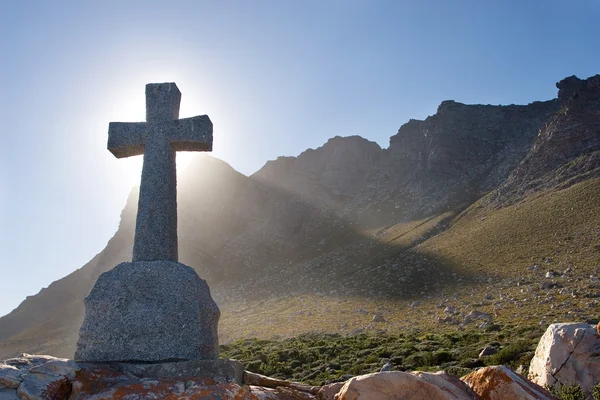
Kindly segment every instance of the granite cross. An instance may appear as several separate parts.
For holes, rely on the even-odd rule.
[[[144,154],[133,253],[133,261],[154,261],[163,260],[178,261],[177,220],[176,177],[176,151],[212,151],[212,123],[207,115],[179,119],[179,110],[181,95],[175,83],[154,83],[146,85],[146,122],[131,123],[113,122],[109,124],[108,150],[118,158]]]

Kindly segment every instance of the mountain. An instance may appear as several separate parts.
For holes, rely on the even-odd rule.
[[[180,261],[195,268],[201,277],[207,280],[222,312],[220,334],[222,343],[240,337],[292,336],[305,331],[353,332],[371,330],[456,329],[455,323],[473,311],[493,315],[495,323],[568,317],[582,319],[593,316],[600,288],[596,277],[600,263],[600,213],[597,200],[600,189],[600,75],[583,80],[571,76],[557,83],[557,99],[525,105],[469,105],[444,100],[435,114],[422,121],[413,119],[401,126],[386,149],[361,137],[334,137],[318,149],[309,149],[295,157],[279,157],[248,178],[224,163],[205,154],[179,176],[178,195]],[[134,189],[122,213],[119,228],[104,250],[81,268],[25,300],[17,309],[0,319],[0,357],[7,357],[22,351],[72,357],[83,316],[83,300],[100,274],[131,257],[137,195]],[[377,313],[387,322],[372,321]],[[443,313],[451,305],[457,313]]]

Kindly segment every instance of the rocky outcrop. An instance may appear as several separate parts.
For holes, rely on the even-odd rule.
[[[501,186],[494,191],[491,202],[496,205],[500,205],[513,203],[534,192],[556,188],[564,188],[584,179],[600,176],[600,74],[583,80],[573,76],[558,82],[560,108],[540,131],[527,155]]]
[[[418,213],[427,214],[433,211],[472,202],[501,183],[526,155],[538,131],[558,108],[558,101],[537,102],[524,106],[467,105],[453,101],[444,101],[440,105],[436,114],[422,121],[412,120],[401,127],[396,135],[391,137],[381,170],[380,183],[384,191],[394,190],[395,198],[401,198],[409,206],[410,214]]]
[[[482,400],[499,400],[503,399],[524,400],[555,400],[556,398],[546,390],[504,366],[493,366],[479,369],[461,378]]]
[[[595,325],[580,323],[562,323],[550,325],[540,340],[529,369],[529,379],[541,386],[552,387],[556,385],[569,385],[573,383],[579,385],[584,390],[591,393],[594,386],[600,382],[600,339]]]

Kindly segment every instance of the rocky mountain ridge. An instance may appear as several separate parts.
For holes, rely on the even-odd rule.
[[[455,257],[451,250],[438,251],[441,233],[468,220],[474,207],[503,207],[527,195],[557,187],[563,188],[598,177],[599,128],[598,121],[599,75],[583,81],[573,76],[558,83],[558,99],[521,106],[468,105],[444,100],[435,114],[422,121],[412,120],[401,126],[386,150],[361,137],[332,138],[320,148],[308,150],[296,157],[279,157],[248,178],[223,162],[207,156],[200,157],[178,181],[180,261],[194,267],[209,284],[218,304],[233,315],[271,300],[281,305],[295,296],[322,296],[339,303],[341,299],[381,299],[413,302],[423,296],[445,296],[445,291],[469,282],[480,286],[493,275],[481,275],[481,262],[471,263]],[[130,258],[137,201],[135,190],[124,208],[119,229],[104,250],[83,267],[23,302],[16,310],[0,319],[0,356],[8,357],[23,351],[71,357],[83,314],[83,299],[101,273]],[[586,253],[585,266],[592,266],[594,253]],[[227,338],[239,337],[240,333],[227,329]],[[529,259],[528,248],[517,256]]]

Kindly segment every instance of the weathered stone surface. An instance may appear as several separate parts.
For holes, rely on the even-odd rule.
[[[17,388],[19,384],[22,380],[21,375],[21,371],[17,368],[13,366],[5,364],[0,364],[0,389],[5,388]]]
[[[167,261],[124,263],[101,275],[85,302],[86,314],[80,333],[75,359],[79,361],[96,362],[109,362],[118,361],[127,362],[144,361],[148,362],[217,359],[219,354],[217,328],[220,312],[210,293],[208,286],[192,268],[179,263]]]
[[[217,360],[183,361],[181,362],[159,363],[150,364],[118,363],[109,364],[112,368],[123,373],[128,373],[140,378],[160,378],[183,377],[195,376],[204,377],[210,377],[215,383],[236,383],[242,386],[244,374],[243,365],[237,360],[219,359]]]
[[[383,400],[442,400],[446,399],[458,400],[465,399],[474,400],[478,397],[462,382],[457,378],[443,372],[435,373],[418,372],[410,373],[395,371],[362,375],[348,380],[337,395],[336,400],[368,400],[372,399]]]
[[[56,359],[47,361],[45,363],[34,366],[29,369],[29,373],[34,374],[44,374],[58,376],[72,376],[76,370],[80,368],[78,364],[75,361],[66,359],[60,359]]]
[[[21,400],[34,400],[57,399],[64,399],[71,391],[71,384],[66,376],[59,376],[43,374],[23,374],[23,380],[18,387],[17,394]]]
[[[246,386],[241,386],[234,383],[224,383],[218,384],[206,378],[190,377],[185,379],[179,378],[148,379],[123,383],[92,394],[78,392],[75,396],[71,396],[69,400],[101,400],[124,399],[132,400],[153,399],[170,399],[174,400],[195,399],[227,400],[238,399],[245,399],[249,398],[249,388]]]
[[[580,323],[561,323],[550,325],[540,340],[529,369],[529,379],[541,386],[551,387],[558,383],[567,385],[572,382],[581,386],[584,390],[591,392],[594,385],[600,383],[600,340],[595,325]]]
[[[22,369],[28,370],[33,364],[28,359],[21,357],[15,357],[17,358],[12,358],[4,360],[3,363],[6,365],[13,366],[17,368]]]
[[[482,400],[555,400],[556,398],[543,388],[529,381],[505,366],[493,366],[479,369],[461,378]]]
[[[108,149],[118,158],[144,154],[144,161],[140,189],[133,255],[133,261],[156,261],[163,260],[178,261],[177,219],[176,174],[175,152],[179,150],[190,151],[212,151],[212,124],[208,116],[201,116],[179,120],[179,109],[181,94],[174,82],[173,83],[147,84],[146,89],[146,123],[109,123]]]
[[[281,387],[289,388],[295,391],[297,391],[314,394],[314,395],[318,394],[320,387],[306,385],[301,383],[294,382],[268,377],[260,374],[254,373],[248,371],[244,371],[243,380],[244,384],[255,386],[258,386],[270,388],[283,388]]]
[[[70,380],[72,384],[72,390],[70,400],[77,400],[90,398],[93,394],[101,393],[112,387],[133,382],[136,378],[132,376],[124,374],[106,365],[96,364],[87,364],[83,363],[80,370],[75,371],[74,375]]]
[[[16,389],[0,389],[0,400],[19,400]]]
[[[346,382],[337,382],[335,383],[334,383],[322,386],[318,393],[318,399],[321,400],[334,400],[334,396],[341,390],[345,383]]]
[[[271,388],[259,386],[250,386],[250,392],[248,397],[243,399],[254,400],[309,400],[318,399],[315,395],[306,392],[298,391],[288,387],[281,387]]]

